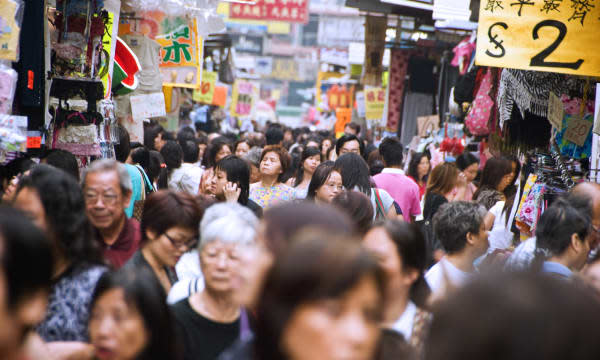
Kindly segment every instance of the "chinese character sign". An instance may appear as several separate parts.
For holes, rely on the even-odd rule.
[[[208,104],[213,104],[213,99],[217,77],[217,73],[213,72],[205,71],[203,75],[201,88],[194,90],[193,95],[193,100],[201,103]]]
[[[594,50],[594,46],[600,39],[600,0],[481,0],[476,57],[476,63],[480,65],[593,76],[600,76],[600,52]]]
[[[381,88],[371,88],[365,90],[366,120],[382,120],[384,110],[386,97],[386,93],[385,89]]]
[[[233,19],[243,19],[264,20],[300,23],[307,24],[309,15],[308,10],[309,0],[257,0],[254,5],[248,4],[231,4],[229,17]]]
[[[233,86],[233,90],[231,108],[231,115],[239,117],[251,115],[254,99],[254,85],[250,82],[240,80],[236,80]]]

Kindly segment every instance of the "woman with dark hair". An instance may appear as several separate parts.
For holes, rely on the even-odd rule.
[[[46,317],[36,330],[46,342],[64,341],[86,342],[88,338],[87,333],[87,324],[92,293],[99,278],[108,269],[103,264],[100,248],[94,236],[93,230],[86,216],[84,196],[79,185],[71,175],[47,165],[38,165],[26,176],[21,179],[17,191],[14,205],[26,213],[40,229],[46,233],[53,247],[54,267],[52,276],[54,284],[49,297]]]
[[[233,148],[234,152],[235,155],[241,158],[245,156],[250,150],[250,145],[248,141],[249,140],[243,139],[236,142]]]
[[[413,155],[409,164],[407,175],[419,186],[419,190],[421,198],[422,199],[426,191],[428,178],[431,170],[430,156],[426,153],[417,153]]]
[[[23,157],[12,160],[4,166],[0,167],[2,173],[1,186],[2,192],[1,203],[10,203],[14,200],[20,177],[37,164],[34,161],[27,157]]]
[[[220,137],[212,141],[205,153],[205,161],[203,161],[203,166],[208,169],[208,168],[212,168],[222,159],[232,154],[231,145],[225,138]]]
[[[466,184],[466,179],[465,175],[459,172],[455,164],[451,163],[443,163],[434,168],[429,177],[425,197],[423,214],[425,221],[431,220],[441,205],[454,200],[453,190],[457,187],[464,187]]]
[[[331,161],[327,161],[320,164],[316,169],[311,179],[311,181],[308,187],[306,199],[320,203],[329,203],[339,194],[344,191],[341,173],[335,169],[335,164]]]
[[[484,190],[494,190],[504,194],[505,190],[513,183],[516,175],[513,172],[513,165],[512,161],[504,157],[493,157],[487,161],[481,175],[481,178],[478,189],[473,196],[473,199],[477,199],[480,192]]]
[[[183,162],[183,151],[180,145],[175,141],[167,141],[160,151],[161,156],[163,157],[164,163],[166,167],[166,171],[161,173],[158,180],[159,189],[168,189],[179,190],[176,183],[171,181],[171,176],[176,169],[180,168]]]
[[[296,239],[289,250],[277,259],[267,276],[261,295],[257,312],[255,351],[255,359],[266,360],[296,359],[301,360],[344,358],[366,360],[374,358],[380,332],[379,327],[383,302],[384,277],[375,259],[362,248],[358,242],[349,242],[347,238],[340,238],[318,231],[311,231]]]
[[[155,190],[159,188],[157,183],[162,171],[163,172],[167,172],[166,165],[162,156],[159,151],[151,150],[149,153],[149,163],[147,168],[146,173]],[[167,176],[165,173],[165,179]]]
[[[215,168],[215,175],[213,178],[216,199],[220,201],[238,202],[242,205],[247,207],[254,212],[257,217],[262,217],[262,209],[259,205],[249,198],[249,189],[250,169],[248,163],[244,160],[235,155],[231,155],[224,158],[218,162]]]
[[[177,360],[181,359],[173,318],[166,304],[164,291],[150,270],[145,269],[127,270],[123,269],[117,272],[109,272],[101,277],[94,292],[90,308],[91,312],[89,323],[90,340],[95,349],[95,359],[102,360],[157,360],[170,359]]]
[[[384,325],[402,334],[406,340],[420,353],[422,353],[427,328],[432,316],[424,310],[427,306],[426,302],[431,292],[424,276],[427,264],[427,258],[425,241],[422,234],[417,225],[395,220],[389,220],[384,223],[374,226],[364,237],[363,245],[377,257],[386,277],[386,304],[384,312]]]
[[[140,227],[142,235],[140,248],[125,265],[127,269],[143,267],[151,270],[167,294],[171,287],[177,280],[177,276],[173,268],[184,253],[194,248],[198,240],[198,228],[201,217],[201,212],[198,202],[190,195],[184,192],[178,192],[162,190],[150,195],[145,201]]]
[[[387,191],[373,187],[371,183],[368,166],[363,158],[359,155],[355,153],[347,153],[340,156],[335,163],[335,168],[342,176],[343,187],[347,190],[354,190],[359,191],[370,197],[372,206],[374,210],[373,221],[377,218],[396,218],[399,216],[394,205],[394,201]]]
[[[281,202],[292,201],[296,199],[295,189],[282,183],[282,178],[290,165],[291,159],[287,151],[283,147],[276,145],[264,147],[260,159],[260,169],[261,180],[257,183],[252,184],[250,188],[250,198],[265,209],[273,206]]]
[[[335,155],[335,151],[334,140],[333,140],[329,137],[323,137],[320,144],[320,148],[322,156],[323,161],[326,161],[331,160],[332,154]]]
[[[321,154],[318,148],[314,147],[306,147],[303,151],[299,160],[299,166],[296,172],[295,177],[290,179],[288,185],[292,185],[296,190],[296,199],[303,199],[307,197],[308,189],[310,183],[313,175],[316,169],[321,163]]]
[[[358,232],[361,236],[365,235],[369,230],[372,224],[373,213],[373,209],[370,205],[370,199],[362,193],[357,191],[344,191],[332,199],[332,204],[342,211],[348,214],[356,225]]]
[[[478,174],[479,168],[479,159],[474,155],[470,152],[465,152],[456,158],[456,164],[459,170],[465,175],[467,182],[467,188],[462,198],[457,200],[471,201],[475,192],[477,191],[477,187],[472,183],[476,178]]]

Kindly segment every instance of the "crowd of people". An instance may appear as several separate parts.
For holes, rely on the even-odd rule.
[[[522,170],[519,157],[496,155],[481,166],[479,158],[466,151],[453,162],[434,164],[429,153],[408,153],[398,138],[388,137],[375,147],[354,123],[346,127],[344,135],[336,139],[327,131],[314,132],[271,124],[263,131],[238,135],[206,134],[186,126],[175,134],[154,123],[145,124],[143,144],[132,142],[126,129],[119,126],[114,159],[97,159],[86,166],[65,150],[49,150],[39,160],[23,156],[1,167],[2,199],[0,206],[0,360],[55,360],[262,360],[513,359],[599,359],[600,347],[593,330],[600,321],[600,184],[582,183],[553,202],[542,215],[533,238],[521,242],[509,216],[519,195]]]

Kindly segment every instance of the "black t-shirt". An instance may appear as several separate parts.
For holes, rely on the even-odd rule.
[[[208,319],[194,311],[187,298],[173,305],[172,309],[182,343],[184,344],[184,360],[215,360],[222,352],[228,348],[239,338],[240,332],[240,321],[239,319],[232,323],[218,323]]]
[[[258,219],[259,217],[259,219],[263,217],[263,211],[262,207],[252,200],[250,199],[248,199],[246,206],[248,208],[255,214]]]
[[[431,220],[441,205],[447,203],[448,201],[445,197],[436,193],[430,193],[425,195],[425,200],[423,214],[425,220]]]

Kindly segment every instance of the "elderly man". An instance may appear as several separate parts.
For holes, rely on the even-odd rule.
[[[86,206],[86,211],[88,218],[99,234],[104,251],[104,256],[115,268],[119,268],[128,261],[138,249],[141,239],[140,224],[134,219],[128,219],[124,210],[129,206],[132,191],[132,187],[129,175],[124,165],[112,160],[104,159],[93,162],[86,171],[83,177],[83,189]]]
[[[591,220],[593,241],[592,244],[594,250],[600,240],[600,185],[593,183],[580,183],[567,195],[566,199],[573,206],[580,210],[589,211],[585,209],[581,209],[582,204],[582,200],[587,200],[586,208],[591,208]],[[536,243],[536,237],[532,237],[518,246],[506,262],[506,269],[518,271],[528,269],[535,257]]]

